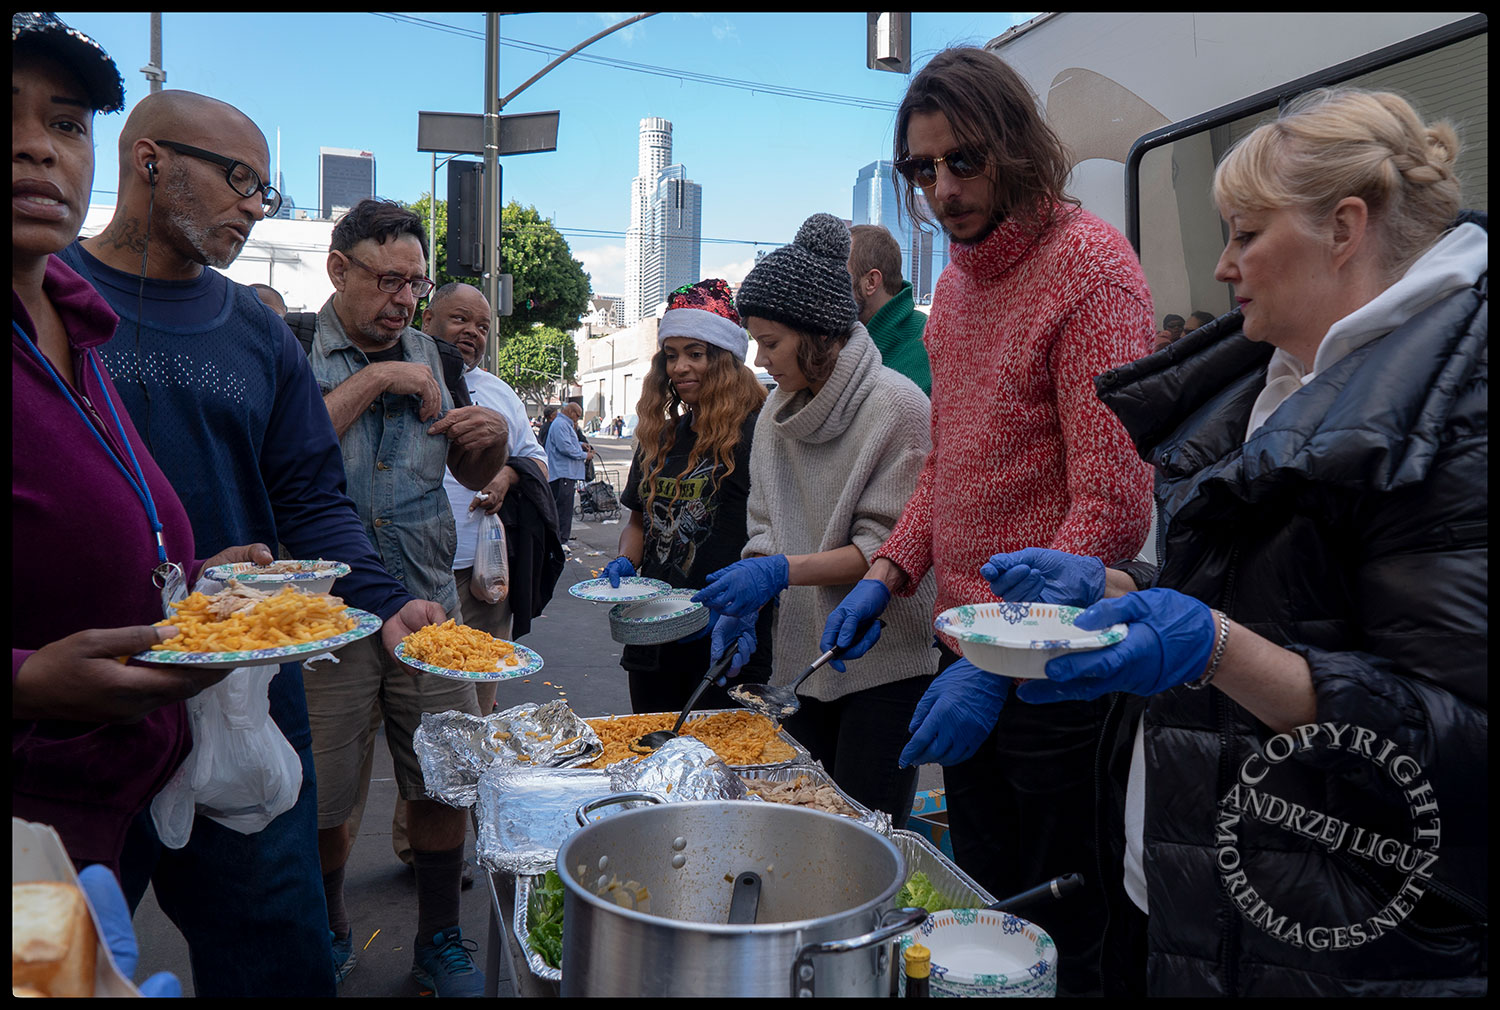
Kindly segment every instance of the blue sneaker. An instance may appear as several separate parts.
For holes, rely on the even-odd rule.
[[[353,934],[351,929],[350,934],[343,939],[339,939],[330,931],[332,939],[332,959],[336,984],[342,982],[348,975],[356,964],[358,959],[357,954],[352,945]]]
[[[434,934],[429,942],[425,942],[419,937],[415,943],[412,975],[422,985],[432,990],[436,997],[479,997],[483,995],[485,981],[483,972],[477,968],[471,955],[478,947],[477,942],[462,939],[460,927],[455,926]]]

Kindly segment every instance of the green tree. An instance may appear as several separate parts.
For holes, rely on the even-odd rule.
[[[501,270],[513,276],[513,315],[499,318],[495,340],[502,344],[513,335],[529,331],[537,323],[565,331],[574,329],[587,309],[591,282],[581,263],[572,257],[569,245],[550,222],[541,217],[534,207],[523,207],[514,200],[502,209]],[[448,273],[446,255],[446,201],[436,201],[436,242],[431,275],[439,286],[455,280],[483,288],[479,278]],[[432,202],[430,193],[409,206],[427,224]]]
[[[523,399],[542,407],[557,393],[560,363],[568,382],[575,381],[578,362],[577,348],[569,335],[553,327],[538,325],[533,328],[514,334],[498,350],[496,374],[510,384]]]

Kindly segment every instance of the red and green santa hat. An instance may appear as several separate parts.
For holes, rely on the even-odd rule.
[[[744,361],[748,348],[748,336],[743,327],[727,282],[721,279],[706,279],[677,289],[668,297],[667,308],[658,326],[658,348],[663,347],[666,339],[676,337],[694,339],[729,351],[740,361]]]

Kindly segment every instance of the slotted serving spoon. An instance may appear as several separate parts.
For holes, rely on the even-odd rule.
[[[743,707],[777,722],[783,721],[800,710],[801,702],[795,691],[810,675],[827,663],[842,656],[848,647],[836,646],[821,655],[787,687],[775,687],[763,684],[741,684],[730,690],[730,697]],[[856,643],[862,639],[866,630],[863,626],[852,640]],[[883,628],[883,623],[877,619],[872,625]]]
[[[632,742],[629,746],[631,750],[640,753],[648,753],[655,750],[667,742],[677,737],[688,715],[710,683],[725,672],[735,655],[731,648],[717,663],[711,665],[698,685],[690,696],[686,704],[671,730],[660,730],[646,734]]]

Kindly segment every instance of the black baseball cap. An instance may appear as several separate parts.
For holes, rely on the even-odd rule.
[[[53,58],[77,74],[84,86],[96,112],[118,112],[124,108],[124,85],[115,62],[95,40],[62,22],[55,14],[48,12],[15,12],[13,16],[13,58],[20,52],[33,52]]]

